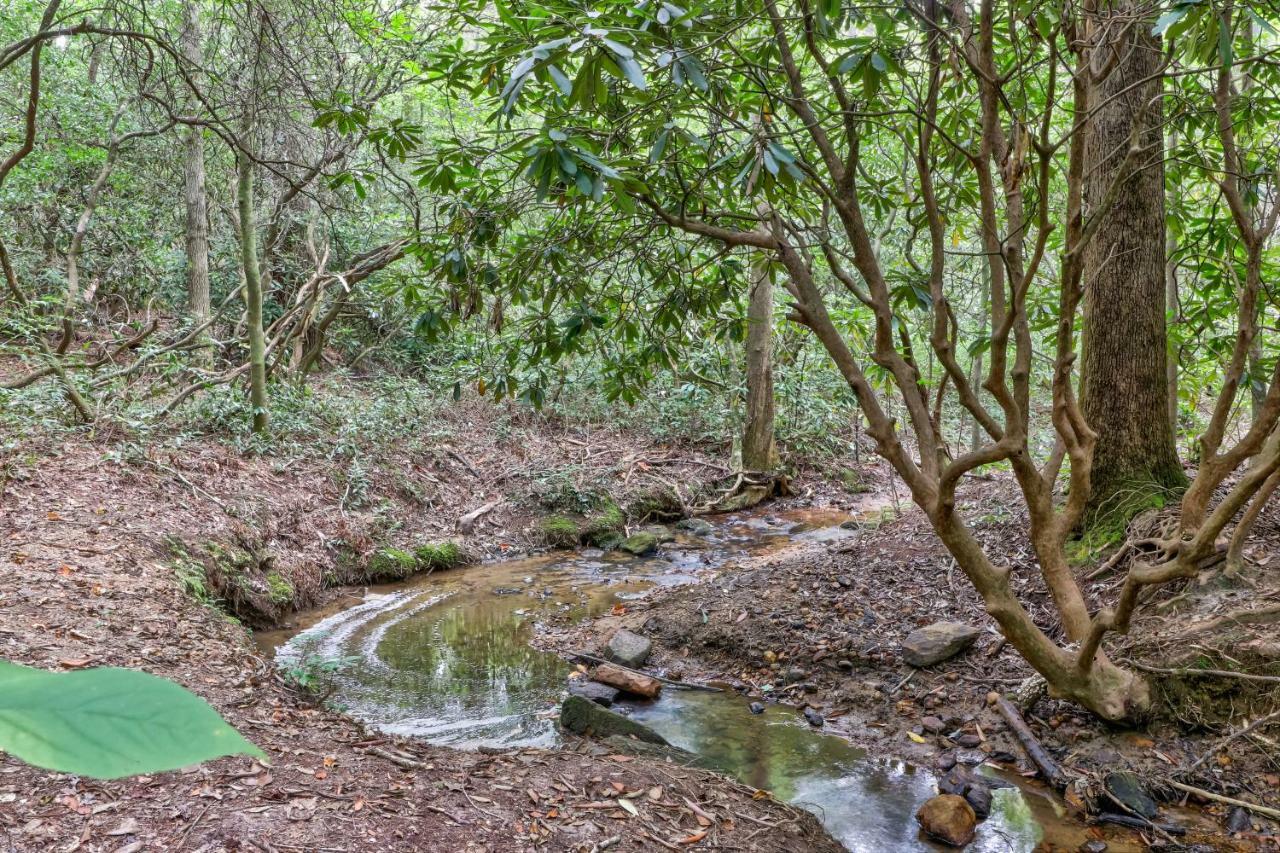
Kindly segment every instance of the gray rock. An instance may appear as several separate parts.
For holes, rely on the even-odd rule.
[[[972,808],[975,814],[979,820],[985,820],[991,813],[993,798],[991,790],[984,786],[975,784],[970,786],[963,796]]]
[[[960,735],[956,739],[957,745],[964,748],[974,748],[979,747],[982,741],[980,737],[976,734],[970,733]]]
[[[1157,816],[1158,806],[1148,793],[1140,778],[1134,773],[1127,771],[1116,771],[1109,774],[1105,780],[1107,791],[1117,800],[1134,813],[1150,820]]]
[[[749,706],[750,712],[754,715],[764,714],[765,706],[759,702],[752,702]]]
[[[969,647],[981,633],[980,629],[962,623],[948,622],[938,622],[911,632],[902,644],[903,658],[907,664],[917,667],[927,667],[952,657]]]
[[[619,694],[618,690],[610,686],[595,681],[579,679],[573,679],[568,686],[570,694],[584,697],[602,706],[607,707],[611,706]]]
[[[703,519],[694,517],[683,519],[677,523],[676,527],[698,536],[707,536],[714,532],[714,526]]]
[[[1078,849],[1081,853],[1104,853],[1108,848],[1107,843],[1100,840],[1090,840],[1082,844]]]
[[[1239,806],[1234,806],[1228,811],[1225,824],[1227,831],[1231,833],[1237,833],[1252,832],[1253,828],[1251,816],[1247,810]]]
[[[652,645],[650,639],[621,627],[610,637],[603,655],[610,660],[628,667],[637,668],[643,665],[651,655]]]
[[[649,728],[622,715],[602,707],[583,696],[571,695],[562,702],[559,720],[562,727],[574,733],[603,739],[617,735],[659,745],[668,745],[666,740]]]
[[[785,677],[788,682],[798,682],[804,680],[808,674],[803,668],[797,667],[788,667],[785,673]]]
[[[939,718],[935,716],[927,716],[921,719],[921,725],[924,730],[930,733],[935,734],[941,733],[945,728],[944,722]]]
[[[824,718],[818,711],[810,707],[806,707],[804,710],[804,715],[808,723],[814,727],[822,727],[824,724]]]

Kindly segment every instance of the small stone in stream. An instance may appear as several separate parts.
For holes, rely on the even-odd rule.
[[[846,530],[857,530],[860,528],[860,524],[857,520],[851,519],[839,524],[840,528]]]
[[[845,672],[851,672],[854,668],[854,663],[847,659],[838,659],[836,664],[839,669]]]
[[[976,777],[966,767],[957,765],[952,767],[949,771],[938,780],[937,785],[940,793],[963,796],[973,784]]]
[[[787,682],[796,682],[801,681],[807,676],[807,672],[803,668],[797,667],[789,667],[786,671],[785,675]]]
[[[651,654],[652,644],[649,639],[624,628],[620,628],[610,637],[603,655],[610,660],[631,667],[641,667]]]
[[[966,748],[976,748],[981,744],[982,740],[977,734],[969,733],[960,735],[955,742],[960,746]]]
[[[1228,832],[1233,833],[1238,833],[1251,832],[1253,829],[1252,821],[1249,812],[1240,806],[1236,806],[1231,808],[1227,814],[1225,825]]]
[[[993,796],[991,790],[979,784],[970,786],[963,796],[971,807],[979,820],[984,820],[991,814]]]
[[[810,523],[801,522],[791,526],[787,531],[789,535],[797,535],[815,530],[817,526]]]
[[[1150,820],[1157,816],[1157,805],[1148,793],[1139,777],[1134,773],[1127,771],[1116,771],[1109,774],[1104,781],[1109,794],[1134,813]]]
[[[956,758],[953,752],[944,752],[937,757],[935,765],[938,769],[944,771],[949,770],[956,765]]]
[[[765,707],[761,702],[752,702],[749,706],[750,713],[757,715],[764,713]]]
[[[804,710],[804,716],[810,725],[816,727],[822,727],[824,724],[823,716],[816,710],[811,707],[806,707]]]
[[[960,623],[952,622],[937,622],[911,632],[902,643],[903,658],[910,666],[921,667],[930,666],[952,657],[969,647],[981,633],[980,629]]]
[[[839,586],[845,588],[850,588],[855,585],[853,581],[848,575],[842,575],[837,577],[836,581]]]
[[[924,730],[933,734],[937,734],[941,732],[945,729],[945,725],[942,720],[935,716],[927,716],[921,719],[921,725]]]
[[[623,551],[638,556],[643,556],[653,553],[659,544],[658,537],[648,532],[639,532],[627,538],[618,547]]]
[[[956,753],[957,763],[973,766],[982,764],[987,758],[986,754],[979,750],[969,749],[962,749]]]
[[[650,699],[655,698],[660,694],[662,685],[657,679],[609,664],[602,664],[597,667],[592,674],[593,679],[627,693]]]
[[[1079,853],[1104,853],[1108,848],[1107,843],[1100,840],[1091,840],[1081,844],[1078,849]]]
[[[988,756],[992,760],[1004,764],[1016,764],[1018,760],[1016,755],[1006,750],[995,750]]]
[[[562,727],[577,734],[599,738],[606,738],[613,735],[621,735],[656,744],[666,744],[665,739],[650,729],[637,722],[612,711],[603,708],[583,696],[571,695],[562,703],[559,720]]]
[[[577,679],[570,681],[569,692],[574,695],[580,695],[602,706],[607,707],[611,706],[618,696],[619,691],[615,688],[596,681]]]
[[[923,804],[915,816],[926,834],[950,846],[961,847],[969,843],[974,837],[977,818],[972,808],[961,796],[944,794],[930,799]]]
[[[676,524],[677,528],[691,533],[698,536],[707,536],[715,531],[713,525],[703,519],[695,517],[683,519]]]

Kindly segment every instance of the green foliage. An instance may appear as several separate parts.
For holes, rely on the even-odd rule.
[[[0,748],[31,765],[103,780],[180,768],[222,756],[242,754],[264,757],[264,753],[231,728],[208,703],[171,681],[137,671],[117,668],[101,668],[65,673],[54,673],[0,661]]]
[[[313,655],[308,655],[281,668],[281,675],[287,686],[318,704],[323,703],[332,693],[336,687],[336,677],[346,668],[360,662],[358,657],[323,658]]]
[[[266,579],[269,598],[272,603],[279,606],[287,606],[293,603],[296,592],[292,583],[276,571],[267,572]]]

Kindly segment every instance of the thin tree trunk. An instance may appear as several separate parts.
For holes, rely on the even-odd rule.
[[[210,316],[207,203],[203,135],[201,127],[188,127],[184,144],[184,190],[186,215],[185,230],[186,244],[188,309],[196,325],[204,324]],[[184,28],[182,34],[182,50],[184,58],[194,66],[199,66],[203,60],[197,8],[192,1],[184,5]]]
[[[1121,41],[1101,48],[1100,59],[1116,58],[1114,68],[1096,87],[1092,102],[1100,106],[1086,134],[1085,202],[1098,205],[1116,179],[1123,182],[1117,200],[1085,252],[1082,399],[1085,419],[1099,435],[1093,461],[1092,484],[1086,519],[1095,521],[1118,512],[1132,512],[1153,493],[1186,484],[1177,455],[1170,412],[1167,360],[1163,138],[1161,131],[1161,45],[1146,22],[1126,24],[1113,18],[1132,18],[1137,8],[1124,2],[1099,13],[1099,24],[1125,35]],[[1147,148],[1128,175],[1119,174],[1134,141]]]
[[[245,292],[249,349],[250,398],[253,411],[253,431],[258,433],[265,431],[268,421],[265,362],[265,339],[262,322],[262,303],[263,297],[256,241],[253,201],[253,162],[245,151],[237,150],[237,193],[240,228],[241,258],[246,287]]]
[[[760,252],[753,266],[751,287],[748,308],[748,324],[746,345],[747,385],[746,416],[742,444],[743,469],[751,471],[773,471],[779,464],[774,431],[776,409],[772,365],[773,331],[773,304],[772,281],[768,256]]]

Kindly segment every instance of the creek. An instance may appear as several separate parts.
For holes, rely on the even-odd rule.
[[[554,748],[564,737],[555,722],[572,665],[558,655],[532,646],[539,622],[594,618],[661,585],[697,583],[728,561],[853,534],[839,525],[851,517],[835,513],[807,511],[770,514],[745,513],[717,519],[706,536],[682,534],[652,557],[637,558],[617,552],[557,552],[413,578],[407,582],[372,588],[363,600],[341,602],[301,616],[292,628],[259,633],[258,643],[285,668],[316,660],[342,660],[331,701],[378,730],[460,748],[536,746]],[[815,813],[830,833],[852,851],[907,851],[943,849],[922,838],[913,814],[936,791],[931,769],[868,753],[838,736],[810,728],[796,709],[771,702],[762,715],[750,714],[748,699],[734,692],[708,693],[667,689],[656,702],[625,703],[616,707],[726,774]],[[991,816],[981,824],[970,850],[1027,853],[1038,848],[1073,850],[1091,837],[1048,792],[1015,776],[1004,775],[1015,786],[997,790]],[[1139,850],[1117,838],[1107,838],[1111,851]]]

